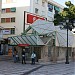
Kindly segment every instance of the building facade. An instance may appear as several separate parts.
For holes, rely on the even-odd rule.
[[[28,16],[32,16],[34,18],[29,17],[30,18],[33,20],[32,23],[36,20],[35,19],[34,17],[37,15],[38,16],[40,17],[38,18],[44,19],[44,18],[49,21],[53,21],[54,17],[54,14],[56,14],[62,11],[63,10],[63,6],[62,6],[59,4],[53,1],[49,0],[26,0],[28,1],[22,0],[24,1],[18,0],[3,0],[1,14],[1,22],[0,26],[1,26],[5,29],[1,31],[3,32],[3,38],[5,42],[3,43],[1,43],[1,50],[2,52],[2,49],[4,54],[8,54],[9,50],[13,49],[12,46],[8,46],[8,37],[16,36],[17,35],[21,35],[21,33],[23,33],[25,29],[27,29],[29,25],[32,25],[30,24],[28,24],[27,20],[28,20]],[[37,47],[39,48],[35,47],[34,50],[36,48],[39,54],[40,54],[39,51],[40,53],[40,49],[44,51],[41,52],[45,51],[46,48],[47,48],[47,51],[48,51],[48,47],[46,47],[45,46],[43,47]],[[44,57],[41,55],[42,58],[46,57],[44,55]],[[2,48],[6,48],[6,52],[4,49]],[[34,47],[30,47],[31,49]],[[25,13],[23,12],[26,11]],[[46,53],[47,53],[49,52],[45,52]],[[40,55],[39,56],[40,59]]]
[[[1,41],[3,37],[2,36],[2,27],[0,26],[0,54],[1,52]],[[2,0],[0,0],[0,23],[1,25],[1,14],[2,4]]]
[[[1,14],[2,4],[2,0],[0,0],[0,25],[1,23]]]
[[[30,0],[33,1],[31,2],[31,7],[30,10],[31,12],[43,16],[43,17],[46,17],[48,21],[49,20],[49,21],[53,21],[54,20],[54,14],[56,14],[62,11],[64,7],[61,5],[53,1],[53,0],[35,0],[35,1],[34,0]],[[32,3],[33,2],[33,3]]]
[[[29,0],[25,2],[25,0],[21,1],[22,0],[4,0],[2,1],[2,5],[1,20],[1,26],[5,28],[4,32],[3,30],[4,38],[7,38],[9,36],[16,35],[17,33],[17,35],[21,34],[24,30],[24,10],[25,11],[36,14],[37,15],[44,17],[48,20],[51,21],[53,21],[55,12],[56,14],[60,12],[63,8],[64,7],[59,4],[53,1],[48,1],[50,0],[46,1],[48,0],[36,0],[32,1],[34,0]],[[26,24],[25,25],[26,25],[25,29],[30,25]],[[25,20],[27,20],[27,18],[25,15]],[[26,21],[25,23],[27,23]]]
[[[38,20],[36,21],[31,25],[27,28],[25,32],[27,33],[25,34],[23,34],[18,36],[8,37],[11,38],[11,43],[9,44],[13,45],[14,44],[18,46],[16,47],[18,51],[19,55],[20,58],[21,56],[22,48],[25,48],[26,52],[28,58],[26,59],[29,59],[32,52],[35,51],[35,52],[37,56],[37,60],[40,62],[48,62],[46,61],[52,62],[56,62],[61,60],[65,60],[64,63],[66,60],[65,61],[66,57],[67,43],[67,36],[66,38],[67,34],[66,29],[61,30],[59,26],[54,26],[53,22],[46,21],[42,20]],[[74,45],[75,38],[72,32],[70,31],[67,32],[69,33],[68,37],[69,41],[68,39],[68,56],[69,60],[75,60],[75,43]],[[34,32],[31,32],[29,35],[29,31],[32,31]]]

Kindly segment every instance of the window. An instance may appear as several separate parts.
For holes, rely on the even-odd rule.
[[[17,2],[17,0],[2,0],[2,3],[10,3]]]
[[[11,22],[15,22],[15,17],[13,17],[12,19],[11,17]]]
[[[10,22],[10,18],[6,18],[6,21],[7,23]]]
[[[16,8],[10,8],[11,13],[12,12],[16,12]]]
[[[0,12],[5,13],[6,11],[6,9],[2,9],[2,11]]]
[[[38,9],[36,7],[35,9],[35,13],[37,14],[38,13]]]
[[[53,46],[55,46],[55,39],[53,39]]]
[[[37,5],[39,0],[35,0],[35,3],[37,3]]]
[[[49,3],[48,4],[48,11],[52,12],[53,10],[53,5]]]
[[[11,28],[11,34],[15,34],[15,28]]]
[[[48,57],[51,57],[51,48],[52,47],[48,46]]]
[[[6,8],[6,13],[9,13],[10,12],[10,8]]]
[[[42,2],[42,6],[45,6],[45,2],[43,0]]]
[[[11,3],[11,0],[6,0],[6,3]]]
[[[1,18],[1,23],[5,23],[5,18]]]
[[[5,13],[16,12],[16,8],[14,7],[12,8],[6,8],[2,9],[2,11],[0,12]]]
[[[60,9],[60,8],[56,6],[54,6],[54,10],[57,10],[59,13]]]
[[[55,14],[58,14],[60,12],[60,8],[56,6],[54,6]]]
[[[45,16],[45,11],[42,11],[42,14],[40,15]]]
[[[1,23],[10,23],[15,22],[15,17],[11,17],[13,18],[1,18]]]

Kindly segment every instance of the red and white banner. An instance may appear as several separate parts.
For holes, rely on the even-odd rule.
[[[27,14],[27,23],[31,24],[37,20],[38,19],[45,20],[45,18],[40,16],[28,13]]]

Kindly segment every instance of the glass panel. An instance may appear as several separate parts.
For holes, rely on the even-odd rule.
[[[1,18],[1,23],[5,23],[5,18]]]
[[[15,22],[15,17],[13,17],[12,19],[11,17],[11,22]]]
[[[53,9],[53,5],[49,3],[48,4],[48,11],[51,11],[52,13]]]
[[[35,0],[35,3],[37,3],[37,5],[39,0]]]
[[[42,2],[42,6],[45,6],[45,2],[43,0]]]
[[[10,12],[10,8],[6,8],[6,13],[9,13]]]
[[[54,6],[54,10],[60,11],[60,8],[56,6]]]
[[[11,3],[11,0],[6,0],[6,3]]]
[[[15,34],[15,28],[11,28],[11,34]]]
[[[35,9],[35,13],[38,13],[38,9],[36,7]]]
[[[10,3],[17,2],[17,0],[6,0],[6,3]]]
[[[2,11],[0,12],[5,13],[6,11],[6,9],[2,9]]]
[[[12,12],[16,12],[16,8],[11,8],[10,11]]]
[[[51,57],[51,48],[52,47],[48,46],[48,57]]]
[[[6,18],[6,22],[10,22],[10,18]]]

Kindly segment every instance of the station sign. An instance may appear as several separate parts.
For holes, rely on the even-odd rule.
[[[18,44],[18,46],[24,47],[25,46],[29,46],[29,44]]]

